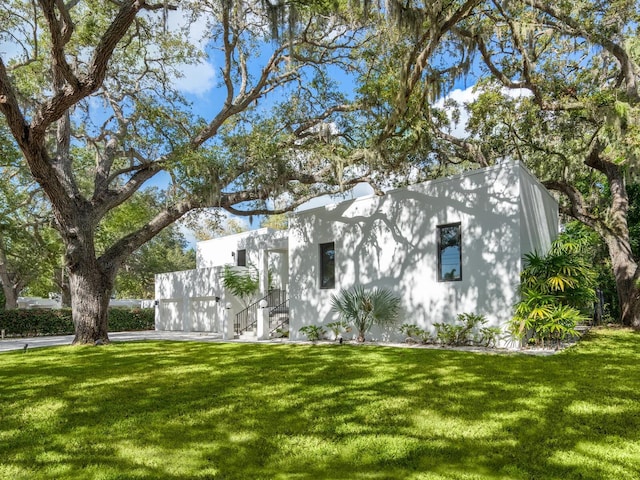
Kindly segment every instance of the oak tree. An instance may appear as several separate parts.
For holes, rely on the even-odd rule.
[[[5,52],[0,55],[0,110],[32,176],[49,200],[55,227],[62,238],[76,334],[74,343],[108,342],[107,307],[117,273],[127,257],[175,221],[194,209],[213,207],[245,215],[270,212],[268,201],[287,193],[279,211],[286,211],[315,195],[334,191],[367,177],[369,168],[364,164],[337,177],[334,158],[325,152],[352,149],[347,137],[330,134],[328,125],[346,124],[351,107],[337,88],[330,73],[350,67],[350,49],[368,38],[344,12],[329,12],[322,3],[298,4],[295,13],[283,3],[212,0],[173,3],[138,0],[36,0],[9,0],[0,7],[0,39]],[[162,172],[170,179],[164,202],[148,221],[98,249],[95,234],[110,212],[124,204]],[[210,59],[219,67],[215,106],[202,114],[186,101],[178,86],[182,66]],[[186,40],[185,33],[194,22],[205,22],[204,37],[200,46]],[[171,24],[176,14],[188,19],[182,31]],[[285,11],[287,15],[274,25],[272,14]],[[273,40],[273,25],[280,29],[278,40]],[[6,53],[8,43],[15,51]]]

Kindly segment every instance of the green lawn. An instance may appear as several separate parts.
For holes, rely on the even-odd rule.
[[[0,354],[0,479],[458,479],[639,479],[640,471],[640,333],[604,330],[592,334],[579,345],[553,356],[494,355],[432,349],[339,345],[214,344],[171,342],[118,343],[105,347],[61,347]]]

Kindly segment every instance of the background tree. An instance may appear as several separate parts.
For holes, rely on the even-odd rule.
[[[195,252],[192,248],[188,248],[184,235],[176,225],[171,225],[165,229],[129,256],[119,271],[115,281],[115,298],[132,298],[153,299],[155,294],[155,274],[176,271],[182,271],[196,268],[196,257]]]
[[[506,98],[498,88],[489,88],[492,101],[484,96],[473,108],[476,117],[472,123],[476,133],[485,135],[500,147],[500,155],[518,158],[524,161],[548,187],[561,195],[563,212],[594,229],[607,245],[617,288],[622,322],[640,329],[640,300],[638,259],[633,253],[628,222],[629,200],[625,185],[634,180],[637,170],[640,141],[637,55],[639,46],[636,33],[639,12],[637,2],[582,2],[579,9],[574,4],[540,1],[493,3],[491,13],[464,34],[477,45],[488,73],[500,88],[528,90],[530,96],[516,100]]]
[[[288,217],[284,214],[278,214],[274,215],[270,215],[265,217],[261,222],[259,227],[266,228],[271,228],[277,230],[286,230],[288,227]]]
[[[41,191],[21,163],[21,155],[12,142],[4,126],[0,124],[0,281],[2,285],[5,301],[5,308],[10,309],[17,308],[17,298],[23,293],[46,297],[49,293],[58,291],[54,276],[55,268],[59,265],[62,254],[61,241],[51,226],[51,217],[48,211],[48,205]]]
[[[385,7],[374,12],[378,33],[359,53],[363,63],[358,90],[358,105],[363,121],[361,137],[368,163],[381,172],[394,172],[393,176],[384,175],[380,182],[398,185],[436,177],[459,171],[469,166],[469,162],[463,165],[455,165],[454,160],[441,149],[433,127],[436,117],[433,107],[434,102],[447,94],[462,76],[469,73],[473,65],[474,53],[472,42],[458,32],[463,26],[474,20],[478,11],[486,3],[481,0],[456,0],[448,2],[394,1],[385,2]]]
[[[270,3],[217,1],[183,2],[180,13],[169,1],[156,4],[142,0],[115,2],[78,1],[66,3],[50,0],[27,2],[9,0],[0,10],[0,40],[17,45],[17,53],[0,57],[0,110],[33,178],[49,198],[55,227],[62,237],[77,343],[108,342],[106,309],[118,270],[131,254],[187,212],[201,207],[214,207],[245,215],[268,213],[265,202],[287,192],[287,203],[279,210],[287,210],[318,194],[333,192],[367,178],[371,169],[363,162],[345,173],[325,152],[341,150],[342,158],[351,147],[346,136],[327,135],[326,124],[345,125],[351,108],[331,80],[330,69],[350,68],[350,48],[368,38],[343,12],[328,14],[323,2],[297,8],[295,18],[285,3],[279,7],[289,14],[281,20],[280,41],[271,42],[273,9]],[[132,199],[158,172],[167,172],[172,180],[163,204],[154,211],[151,220],[102,245],[96,237],[109,213]],[[175,81],[181,65],[202,60],[210,52],[220,69],[219,103],[216,109],[201,119],[181,95]],[[180,31],[170,29],[167,19],[176,12],[208,25],[201,50],[185,41]],[[79,171],[89,171],[91,182],[80,181]],[[270,108],[261,107],[268,94]]]

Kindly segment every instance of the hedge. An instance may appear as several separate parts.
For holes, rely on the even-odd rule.
[[[42,309],[32,309],[26,310],[19,309],[0,311],[0,329],[5,330],[5,336],[29,336],[52,335],[65,335],[74,333],[74,328],[72,320],[71,309],[58,309],[54,310]],[[109,332],[127,331],[153,330],[155,326],[154,315],[156,311],[152,308],[146,309],[132,308],[109,308],[108,327]]]

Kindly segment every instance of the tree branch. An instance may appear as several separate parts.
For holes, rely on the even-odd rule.
[[[201,208],[205,206],[201,202],[191,199],[180,202],[165,209],[160,212],[151,220],[141,228],[134,232],[122,238],[109,247],[97,260],[102,267],[103,271],[110,271],[117,270],[127,257],[140,247],[150,240],[165,228],[178,220],[188,212],[197,208]]]
[[[31,133],[35,142],[39,143],[43,141],[46,130],[51,123],[57,120],[70,108],[82,99],[94,93],[103,83],[109,62],[117,45],[126,33],[140,10],[145,6],[144,0],[128,0],[121,3],[120,9],[100,40],[89,63],[86,74],[80,77],[77,84],[67,85],[62,91],[58,92],[40,107],[33,117],[31,124]]]
[[[560,21],[571,28],[576,32],[593,43],[601,46],[616,58],[620,66],[622,75],[624,79],[626,93],[630,100],[635,103],[640,102],[640,96],[637,83],[638,67],[624,47],[607,37],[585,29],[583,23],[565,14],[548,2],[543,2],[539,0],[528,0],[529,4],[540,11]]]

